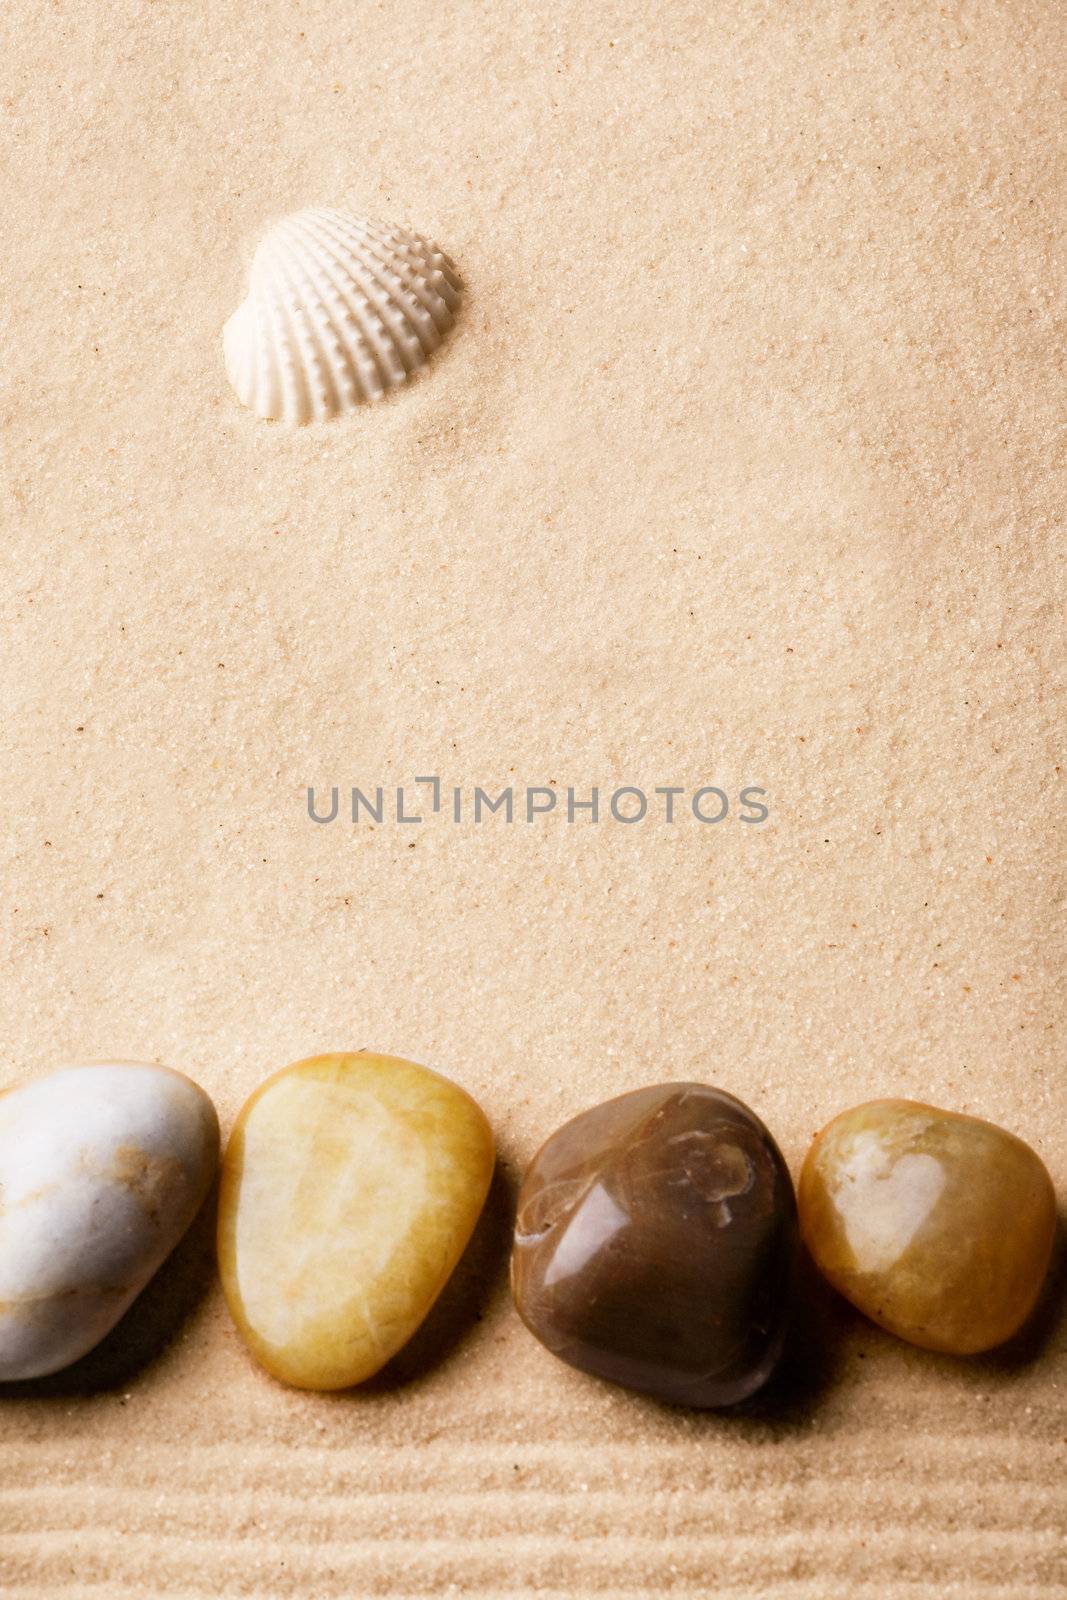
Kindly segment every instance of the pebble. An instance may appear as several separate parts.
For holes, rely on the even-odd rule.
[[[495,1158],[491,1130],[480,1108],[460,1087],[423,1066],[393,1057],[360,1052],[317,1056],[287,1067],[263,1083],[241,1110],[224,1158],[220,1195],[218,1246],[222,1283],[233,1319],[255,1358],[275,1377],[300,1389],[331,1390],[358,1384],[380,1370],[416,1331],[450,1276],[468,1241],[488,1193]]]
[[[1014,1135],[986,1121],[903,1099],[871,1101],[840,1114],[819,1134],[806,1157],[799,1184],[801,1236],[820,1271],[853,1305],[887,1330],[918,1346],[965,1355],[996,1347],[1020,1329],[1034,1307],[1047,1272],[1056,1229],[1055,1197],[1049,1173],[1033,1150]]]
[[[114,1062],[64,1067],[0,1093],[0,1380],[25,1379],[54,1373],[88,1353],[115,1325],[189,1227],[209,1188],[217,1166],[219,1138],[216,1114],[209,1097],[188,1078],[163,1066]]]
[[[700,1084],[670,1083],[626,1093],[574,1118],[552,1135],[533,1160],[520,1191],[511,1267],[513,1296],[524,1323],[551,1352],[577,1368],[672,1403],[719,1408],[745,1399],[765,1383],[779,1362],[789,1321],[796,1263],[796,1210],[792,1185],[781,1154],[767,1129],[745,1105],[724,1092]]]

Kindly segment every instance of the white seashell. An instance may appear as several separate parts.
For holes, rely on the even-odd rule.
[[[207,1193],[217,1165],[219,1124],[210,1098],[187,1077],[164,1067],[131,1063],[104,1063],[62,1068],[0,1094],[0,1379],[22,1379],[56,1372],[84,1355],[111,1330],[188,1228]]]
[[[261,416],[296,425],[341,414],[401,384],[428,359],[453,321],[461,287],[454,266],[432,243],[403,227],[378,223],[339,210],[313,208],[286,217],[264,237],[253,257],[247,298],[225,324],[223,337],[226,372],[240,400]]]

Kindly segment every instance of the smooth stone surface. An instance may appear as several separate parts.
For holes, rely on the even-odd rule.
[[[222,1282],[234,1321],[258,1361],[275,1377],[298,1387],[321,1390],[352,1386],[372,1376],[406,1343],[429,1311],[463,1252],[486,1199],[494,1165],[493,1135],[480,1108],[461,1088],[429,1069],[398,1058],[362,1052],[319,1056],[294,1064],[270,1078],[255,1092],[239,1114],[222,1166],[218,1244]]]
[[[54,1373],[83,1356],[112,1329],[190,1225],[207,1193],[217,1165],[219,1139],[217,1117],[209,1097],[187,1077],[162,1066],[131,1063],[102,1063],[65,1067],[0,1093],[0,1379],[23,1379]]]
[[[819,1134],[806,1157],[798,1187],[802,1236],[817,1266],[833,1285],[861,1311],[895,1335],[928,1349],[961,1354],[975,1353],[999,1345],[1019,1329],[1035,1306],[1049,1263],[1056,1229],[1056,1205],[1052,1182],[1040,1158],[1019,1138],[988,1122],[904,1099],[868,1102],[839,1115]]]
[[[761,1387],[778,1363],[788,1322],[796,1261],[796,1214],[792,1183],[778,1148],[758,1117],[731,1095],[699,1084],[665,1084],[624,1094],[574,1118],[548,1139],[528,1169],[519,1198],[511,1271],[515,1303],[525,1324],[550,1351],[575,1367],[674,1403],[706,1408],[735,1404]]]

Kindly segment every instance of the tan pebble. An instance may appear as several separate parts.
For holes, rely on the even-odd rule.
[[[274,1376],[297,1387],[326,1391],[358,1384],[376,1373],[410,1339],[443,1288],[468,1241],[488,1192],[494,1161],[492,1134],[480,1108],[460,1087],[425,1067],[394,1057],[363,1052],[317,1056],[297,1063],[272,1076],[250,1097],[238,1118],[223,1161],[217,1246],[223,1287],[234,1321],[258,1361]]]
[[[893,1099],[869,1102],[840,1114],[818,1135],[805,1160],[797,1192],[802,1236],[818,1268],[843,1295],[881,1326],[916,1345],[965,1355],[992,1348],[1015,1334],[1032,1311],[1046,1276],[1056,1229],[1056,1199],[1049,1174],[1034,1151],[1014,1135],[988,1122],[910,1101]]]

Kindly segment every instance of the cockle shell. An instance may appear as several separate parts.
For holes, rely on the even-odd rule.
[[[401,384],[427,361],[454,320],[460,285],[454,266],[432,243],[403,227],[371,221],[340,210],[313,208],[285,217],[261,241],[252,260],[248,296],[226,323],[223,334],[226,373],[240,400],[262,417],[297,425],[345,413]]]
[[[184,1075],[161,1066],[120,1062],[64,1067],[0,1093],[0,1380],[31,1378],[56,1372],[84,1355],[111,1330],[184,1234],[204,1199],[216,1170],[219,1138],[216,1112],[206,1093]]]

